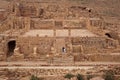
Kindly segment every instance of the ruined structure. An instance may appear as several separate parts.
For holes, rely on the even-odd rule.
[[[68,2],[54,1],[28,0],[22,0],[14,2],[10,2],[8,10],[9,11],[4,14],[4,10],[0,10],[0,19],[3,20],[0,24],[0,57],[1,61],[43,61],[53,63],[67,63],[68,61],[72,63],[75,61],[120,61],[119,56],[120,56],[119,51],[120,53],[120,41],[119,34],[120,28],[118,27],[119,25],[115,26],[107,23],[93,10],[87,7],[82,6],[80,5],[76,5]],[[117,30],[117,31],[112,32],[113,28]],[[7,13],[7,18],[5,18],[5,17]],[[107,27],[110,25],[112,27]]]

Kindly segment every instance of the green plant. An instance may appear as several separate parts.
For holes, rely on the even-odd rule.
[[[32,75],[30,79],[31,80],[41,80],[36,76]]]
[[[83,75],[79,74],[77,74],[77,80],[84,80]]]
[[[107,71],[105,74],[105,80],[114,80],[114,75],[112,71]]]
[[[65,75],[64,78],[66,78],[70,79],[74,77],[74,75],[69,73]]]
[[[87,80],[91,80],[89,79],[93,78],[93,75],[87,75]]]

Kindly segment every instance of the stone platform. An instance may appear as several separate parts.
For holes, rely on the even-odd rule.
[[[83,67],[90,66],[88,67],[101,66],[120,66],[120,63],[118,62],[76,62],[72,64],[67,63],[69,64],[65,63],[66,64],[62,63],[63,64],[50,63],[37,61],[33,62],[35,61],[22,61],[24,62],[20,61],[22,62],[0,62],[0,68],[14,67],[18,68],[16,67],[20,68],[18,67],[52,67],[50,66],[56,67],[69,66],[73,67],[71,66],[78,67]]]

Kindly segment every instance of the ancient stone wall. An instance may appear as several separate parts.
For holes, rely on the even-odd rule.
[[[31,23],[31,29],[52,29],[54,26],[54,24],[52,20],[47,20],[43,21],[37,18],[36,19],[32,19],[31,21],[32,25]]]
[[[27,2],[22,2],[18,5],[15,6],[19,9],[15,9],[18,11],[15,13],[21,15],[19,16],[29,17],[27,16],[32,17],[37,17],[43,19],[79,19],[81,17],[90,17],[91,11],[91,9],[86,7],[80,6],[75,5],[77,6],[71,6],[70,4],[66,4],[68,5],[67,8],[65,3],[61,3],[57,1],[58,2],[49,3],[51,2],[29,2],[25,1]]]
[[[53,47],[53,42],[54,42],[52,38],[46,38],[32,37],[22,37],[20,38],[19,38],[17,42],[17,46],[20,47],[20,52],[23,54],[28,55],[33,54],[33,48],[36,47],[37,49],[37,54],[40,55],[47,55],[48,52],[49,54],[51,47],[52,45]]]
[[[110,52],[111,50],[109,49],[113,49],[118,48],[118,41],[120,38],[116,38],[116,34],[112,35],[108,33],[105,36],[106,30],[111,31],[115,31],[119,32],[120,30],[119,25],[117,24],[115,25],[110,23],[104,22],[105,21],[101,18],[97,18],[100,16],[95,17],[93,12],[92,14],[92,9],[82,6],[75,5],[71,5],[68,3],[61,3],[55,2],[50,1],[50,3],[45,1],[46,2],[36,1],[38,2],[24,1],[22,2],[13,2],[10,7],[11,8],[10,13],[7,18],[5,19],[5,14],[6,15],[4,11],[0,10],[0,20],[5,20],[1,22],[0,27],[0,33],[5,33],[5,40],[3,36],[0,36],[1,47],[0,48],[0,56],[4,54],[2,52],[7,53],[7,44],[10,39],[15,39],[16,43],[16,49],[20,49],[20,53],[24,55],[25,58],[33,56],[35,54],[39,55],[38,57],[42,55],[46,55],[52,52],[51,48],[53,48],[53,52],[57,54],[62,53],[98,53],[102,52],[103,48]],[[96,33],[103,34],[104,38],[99,35]],[[22,32],[26,34],[23,34],[23,35],[19,32]],[[117,33],[117,37],[119,37],[118,35]],[[19,38],[15,37],[19,36]],[[7,39],[6,37],[7,34]]]
[[[35,18],[31,20],[31,29],[82,29],[86,28],[87,24],[86,25],[86,20],[81,20],[83,19],[79,20],[42,20],[38,18]]]
[[[50,53],[51,53],[51,48],[54,48],[55,49],[55,53],[53,54],[59,54],[63,53],[62,48],[64,47],[66,50],[66,52],[63,52],[66,53],[70,54],[69,53],[71,52],[71,48],[72,44],[70,47],[71,41],[68,40],[70,39],[64,38],[57,38],[55,39],[54,37],[50,38],[51,37],[47,38],[49,37],[21,37],[17,39],[17,47],[21,48],[20,49],[20,52],[26,56],[34,53],[33,52],[34,47],[38,48],[37,49],[36,53],[39,55],[46,55]]]
[[[100,19],[96,19],[98,18],[94,19],[90,19],[90,24],[91,26],[102,30],[113,31],[117,33],[119,33],[120,29],[119,28],[120,24],[119,23],[115,23],[105,22],[104,20]]]
[[[90,21],[90,25],[94,27],[101,28],[99,29],[104,29],[105,24],[102,20],[95,18],[97,19],[91,19]]]
[[[65,29],[66,28],[73,29],[71,28],[75,29],[79,29],[86,28],[87,25],[85,20],[79,20],[73,21],[75,20],[71,21],[73,20],[69,21],[65,21],[63,23],[65,24],[63,24]]]
[[[22,29],[26,28],[25,27],[25,25],[24,18],[20,17],[16,17],[13,21],[13,24],[12,28],[17,30]]]
[[[79,52],[77,53],[81,52],[81,46],[82,46],[84,53],[97,53],[103,49],[107,48],[105,49],[110,48],[116,48],[119,44],[117,43],[119,42],[111,39],[107,39],[104,37],[81,37],[79,38],[72,38],[73,52],[76,52],[74,53]]]
[[[72,50],[72,53],[98,53],[98,51],[99,51],[106,48],[106,49],[111,48],[116,48],[118,44],[117,45],[117,41],[112,40],[104,38],[105,37],[85,37],[73,38],[69,40],[70,39],[64,38],[52,38],[42,37],[44,38],[36,37],[20,37],[17,42],[17,46],[20,47],[20,50],[22,54],[28,55],[33,53],[33,48],[36,47],[37,47],[37,53],[41,55],[48,55],[46,54],[50,53],[51,49],[51,47],[55,47],[53,48],[57,51],[54,53],[58,54],[56,53],[62,53],[62,48],[64,47],[66,49],[66,53],[71,53]],[[71,43],[71,47],[70,45]]]
[[[4,9],[0,9],[0,22],[4,21],[7,17],[7,11]]]
[[[24,17],[29,16],[33,17],[36,16],[37,12],[35,7],[34,6],[24,5],[25,6],[21,5],[20,6],[19,8],[20,12],[21,17],[22,16],[26,16]]]
[[[13,15],[9,15],[5,21],[1,22],[0,27],[0,32],[4,32],[10,30],[19,30],[24,29],[30,26],[30,20],[28,17],[26,21],[26,18],[21,17],[17,17]]]
[[[4,33],[2,32],[9,30],[11,26],[10,25],[8,20],[4,21],[0,24],[0,33]]]
[[[114,61],[119,62],[120,61],[119,56],[120,58],[120,55],[117,55],[113,53],[114,54],[110,55],[104,54],[105,55],[101,54],[102,55],[98,54],[91,55],[87,56],[89,57],[89,60],[94,61],[103,61],[110,62]]]

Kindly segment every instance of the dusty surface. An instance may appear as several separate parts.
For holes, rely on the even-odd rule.
[[[80,74],[84,75],[84,77],[89,77],[87,76],[92,75],[92,80],[100,78],[102,79],[101,75],[105,75],[105,72],[111,70],[116,80],[120,77],[120,48],[120,9],[120,0],[62,0],[23,0],[0,0],[0,80],[30,80],[30,77],[33,75],[44,78],[44,80],[68,80],[63,77],[67,74],[70,73],[75,75]],[[77,77],[74,77],[70,80],[77,80]]]

